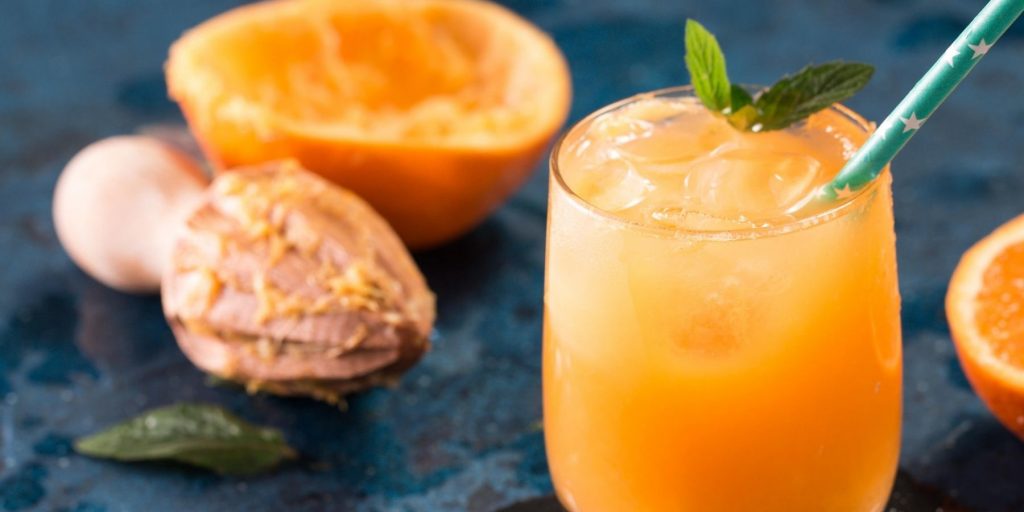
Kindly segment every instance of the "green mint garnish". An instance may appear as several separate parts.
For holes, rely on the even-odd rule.
[[[759,114],[758,120],[765,130],[781,129],[831,105],[849,98],[868,83],[874,71],[872,66],[860,63],[835,61],[815,66],[810,65],[793,75],[784,77],[758,96],[755,106]]]
[[[730,84],[726,71],[725,58],[715,37],[699,23],[691,19],[686,22],[685,40],[686,50],[685,61],[690,74],[696,95],[709,109],[721,112],[731,105],[731,91]]]
[[[795,74],[785,76],[770,87],[753,96],[741,87],[730,82],[727,74],[725,58],[715,36],[695,20],[687,20],[685,37],[687,66],[695,94],[708,109],[721,114],[737,129],[756,132],[782,129],[804,119],[812,114],[850,97],[866,85],[874,71],[873,67],[863,63],[836,61],[806,67]]]
[[[731,114],[739,111],[746,107],[753,105],[754,100],[750,93],[740,86],[732,83],[730,96],[731,102],[729,109]]]
[[[217,406],[200,404],[179,404],[155,409],[96,434],[76,440],[74,447],[77,452],[89,456],[127,461],[156,460],[172,460],[208,469],[221,474],[236,475],[254,474],[270,469],[283,460],[295,457],[295,452],[288,445],[279,431],[250,424]]]

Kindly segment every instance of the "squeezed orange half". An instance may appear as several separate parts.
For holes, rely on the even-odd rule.
[[[173,44],[166,67],[169,94],[179,103],[192,130],[210,160],[220,169],[294,157],[305,167],[359,194],[384,216],[407,244],[414,248],[435,246],[472,229],[514,192],[532,172],[568,113],[571,83],[564,57],[551,39],[532,24],[497,4],[476,0],[271,0],[239,7],[196,26]]]

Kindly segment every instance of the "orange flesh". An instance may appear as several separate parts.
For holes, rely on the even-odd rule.
[[[1007,247],[991,261],[984,272],[982,286],[975,300],[975,323],[979,333],[985,340],[994,355],[1006,363],[1024,369],[1024,314],[1021,310],[1021,306],[1024,302],[1024,241]]]
[[[482,131],[490,133],[529,125],[532,111],[538,107],[531,99],[531,85],[515,54],[493,48],[517,45],[507,30],[482,23],[462,11],[430,4],[405,9],[394,6],[365,9],[353,7],[326,12],[327,16],[314,18],[284,9],[280,16],[249,22],[244,30],[222,31],[205,43],[218,48],[207,70],[215,70],[217,87],[226,93],[223,108],[231,110],[239,99],[261,108],[286,122],[299,123],[311,129],[406,140],[463,137],[472,139]],[[207,57],[201,54],[190,57],[201,63]]]
[[[1019,216],[1005,224],[977,243],[965,253],[951,278],[946,300],[946,311],[951,333],[961,365],[974,390],[1003,425],[1024,440],[1024,346],[1024,315],[1019,308],[1024,299],[1024,216]]]

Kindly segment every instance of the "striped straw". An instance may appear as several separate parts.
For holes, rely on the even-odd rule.
[[[844,198],[871,182],[894,157],[996,42],[1024,11],[1024,0],[991,0],[890,114],[830,183],[821,192],[827,199]]]

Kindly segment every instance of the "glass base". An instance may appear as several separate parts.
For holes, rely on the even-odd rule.
[[[951,498],[942,494],[934,488],[916,481],[902,470],[898,472],[893,491],[888,504],[884,510],[902,512],[934,512],[939,509],[945,512],[973,512],[969,509],[958,504]],[[519,502],[495,512],[565,512],[565,510],[554,495]]]

